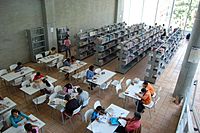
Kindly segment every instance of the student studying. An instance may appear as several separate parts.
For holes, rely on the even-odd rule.
[[[153,96],[155,92],[155,90],[153,86],[149,83],[146,81],[144,81],[143,84],[143,88],[146,88],[151,94],[151,96]]]
[[[33,120],[31,119],[25,114],[16,109],[12,109],[11,111],[11,115],[10,115],[9,119],[12,125],[12,126],[17,128],[18,126],[22,126],[22,123],[18,123],[25,118],[26,119],[32,121],[30,122],[34,122],[37,120]]]
[[[28,133],[39,133],[39,129],[38,126],[33,125],[30,123],[26,123],[24,126],[24,127],[27,132]]]
[[[20,72],[23,66],[21,62],[18,62],[16,68],[13,70],[16,72]]]

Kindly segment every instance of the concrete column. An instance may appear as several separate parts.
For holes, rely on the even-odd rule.
[[[113,22],[118,23],[119,23],[123,21],[123,17],[124,7],[124,0],[116,0],[116,5],[115,3],[116,6],[116,8],[115,21]]]
[[[169,21],[167,29],[169,29],[170,25],[171,25],[171,21],[174,9],[175,3],[176,0],[173,0],[172,7],[171,9]]]
[[[200,33],[199,35],[200,27],[200,4],[199,2],[198,10],[196,16],[196,17],[192,31],[190,39],[182,65],[181,69],[176,86],[175,90],[174,91],[173,96],[177,96],[180,98],[185,97],[185,96],[187,92],[190,88],[193,81],[194,76],[196,72],[196,70],[198,66],[200,55]]]
[[[52,47],[56,47],[57,49],[57,44],[56,39],[57,41],[56,34],[55,19],[55,13],[54,0],[42,0],[42,8],[43,12],[44,26],[46,28],[47,38],[47,43],[50,50],[51,48]]]

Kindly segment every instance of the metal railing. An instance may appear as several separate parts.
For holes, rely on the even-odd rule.
[[[181,115],[179,119],[179,122],[177,128],[176,133],[191,133],[195,132],[195,130],[200,133],[200,120],[197,112],[195,108],[194,109],[194,104],[195,96],[197,88],[198,81],[196,80],[195,80],[193,85],[191,87],[186,95],[182,109]],[[193,122],[192,116],[194,117],[194,121]],[[193,96],[192,94],[192,90],[193,91],[194,91]],[[192,97],[192,98],[191,100],[191,95]],[[194,86],[194,90],[193,89]]]

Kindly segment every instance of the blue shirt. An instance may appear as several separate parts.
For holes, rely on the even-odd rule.
[[[92,79],[95,74],[93,71],[89,70],[86,72],[86,79]]]
[[[28,116],[21,112],[18,114],[18,117],[14,117],[12,114],[9,118],[9,119],[13,127],[17,128],[18,126],[17,122],[18,123],[19,122],[24,118],[26,118],[28,121],[30,118]]]
[[[93,121],[97,118],[99,117],[99,113],[95,111],[92,113],[91,120],[92,121]]]

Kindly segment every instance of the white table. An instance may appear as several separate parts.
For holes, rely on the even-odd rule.
[[[61,72],[68,73],[70,74],[71,73],[87,65],[87,63],[82,61],[77,60],[76,63],[72,64],[69,66],[65,66],[60,68]]]
[[[11,72],[0,77],[2,78],[8,82],[12,81],[20,77],[26,76],[25,75],[30,73],[34,71],[35,71],[35,70],[29,67],[23,67],[20,72]]]
[[[29,95],[32,95],[39,91],[40,91],[41,88],[34,88],[33,85],[35,83],[31,83],[29,87],[27,87],[25,86],[20,88],[20,90],[21,90],[25,93]],[[58,80],[54,78],[47,75],[46,78],[49,82],[53,84],[54,83]]]
[[[117,129],[118,125],[113,125],[109,124],[109,121],[108,123],[109,120],[107,122],[103,123],[104,122],[99,122],[95,120],[96,121],[94,121],[90,124],[88,125],[87,129],[95,133],[95,132],[98,133],[112,133]],[[105,110],[108,112],[110,113],[108,114],[113,114],[114,117],[120,117],[118,116],[125,117],[129,114],[129,111],[122,108],[116,105],[112,104]]]
[[[97,79],[87,80],[87,81],[100,86],[101,85],[104,83],[105,83],[116,75],[116,73],[109,70],[103,69],[105,70],[103,70],[98,74],[93,77]]]
[[[1,115],[10,110],[14,108],[15,106],[16,108],[16,103],[11,100],[10,98],[6,97],[2,100],[0,100],[0,104],[5,105],[5,107],[4,108],[0,108],[0,115]]]
[[[56,54],[47,56],[39,59],[39,60],[41,63],[45,63],[46,64],[51,62],[55,60],[63,57],[63,55],[61,54],[57,54],[59,53]]]
[[[140,100],[142,98],[140,98],[136,95],[134,94],[137,93],[141,92],[143,81],[140,81],[136,84],[135,82],[134,85],[130,84],[124,93],[123,91],[124,96],[125,94],[125,106],[126,108],[127,98],[131,98],[136,100]],[[136,108],[137,110],[137,106],[136,104]]]
[[[34,120],[38,120],[36,122],[32,122],[28,121],[25,119],[24,119],[18,123],[24,123],[25,122],[30,123],[36,126],[38,126],[38,128],[42,130],[42,133],[43,131],[44,133],[43,128],[46,124],[42,121],[33,115],[32,114],[28,116],[30,117],[30,118]],[[12,127],[11,127],[4,131],[3,133],[27,133],[24,128],[24,124],[21,126],[16,127],[18,128]]]

